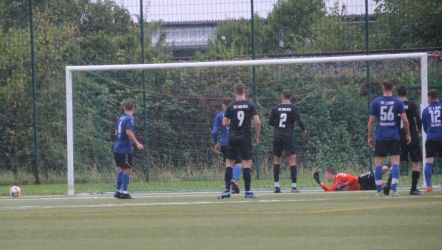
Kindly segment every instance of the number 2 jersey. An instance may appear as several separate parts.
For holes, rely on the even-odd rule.
[[[237,137],[241,136],[250,138],[252,133],[251,128],[251,122],[254,115],[257,115],[257,111],[255,105],[250,102],[246,100],[237,100],[230,104],[227,108],[223,116],[230,120],[229,131],[229,137]]]
[[[425,132],[427,135],[426,140],[429,141],[442,141],[442,124],[441,120],[442,104],[439,102],[433,102],[423,110],[422,115],[422,120],[423,128]]]
[[[269,124],[275,128],[274,133],[275,137],[279,136],[292,138],[293,136],[294,126],[296,122],[302,130],[305,130],[305,126],[302,121],[301,116],[299,111],[295,105],[288,103],[290,104],[280,104],[272,109],[271,115],[269,120]]]
[[[399,141],[400,137],[399,131],[400,129],[400,120],[396,118],[404,112],[404,106],[403,102],[399,99],[395,97],[391,96],[381,96],[372,101],[370,107],[370,115],[375,116],[377,120],[376,129],[375,140],[395,140]]]

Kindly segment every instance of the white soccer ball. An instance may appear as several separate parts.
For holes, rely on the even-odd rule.
[[[21,188],[18,186],[12,186],[9,190],[9,192],[10,196],[16,198],[21,196]]]

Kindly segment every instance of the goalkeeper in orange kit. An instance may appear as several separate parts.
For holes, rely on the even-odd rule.
[[[324,191],[346,191],[369,190],[376,190],[375,180],[373,171],[368,172],[363,174],[359,176],[352,175],[347,173],[337,173],[335,169],[331,168],[327,168],[324,172],[327,182],[332,182],[333,184],[332,186],[328,186],[321,182],[320,178],[319,171],[316,171],[313,176],[316,182],[321,186]],[[383,172],[389,171],[386,165],[382,167]],[[385,183],[384,186],[388,186]]]

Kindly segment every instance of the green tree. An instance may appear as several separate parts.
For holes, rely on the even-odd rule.
[[[243,20],[235,20],[222,23],[218,26],[215,39],[209,43],[209,57],[215,59],[228,58],[232,58],[240,56],[250,56],[252,52],[252,42],[251,21],[242,19]],[[256,15],[254,16],[255,21],[256,53],[259,54],[263,53],[266,47],[267,40],[265,37],[265,24],[263,19]]]
[[[267,31],[271,50],[275,52],[296,52],[305,44],[310,43],[313,39],[315,23],[322,20],[325,15],[325,6],[323,0],[287,0],[285,1],[278,1],[274,7],[268,18],[268,22]]]
[[[376,19],[376,23],[371,32],[372,46],[375,49],[408,48],[437,47],[442,46],[442,1],[436,0],[376,0],[378,6],[375,11]]]

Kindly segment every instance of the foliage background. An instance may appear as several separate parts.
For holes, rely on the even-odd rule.
[[[210,127],[221,98],[230,96],[232,83],[241,81],[247,84],[250,95],[257,104],[264,123],[262,141],[255,154],[262,178],[267,178],[272,164],[271,149],[272,130],[265,122],[271,106],[276,104],[281,90],[290,88],[295,94],[294,102],[299,105],[310,132],[306,140],[298,139],[299,165],[307,169],[320,168],[331,165],[354,172],[368,168],[369,152],[365,146],[365,134],[367,105],[378,89],[374,82],[367,82],[367,65],[372,80],[394,75],[395,80],[412,88],[411,97],[419,98],[419,72],[415,60],[399,63],[371,64],[359,63],[331,65],[323,64],[304,66],[264,67],[256,69],[256,86],[252,82],[252,68],[179,70],[145,72],[144,77],[140,72],[87,73],[75,75],[75,146],[76,182],[113,182],[112,131],[122,100],[133,98],[139,103],[140,111],[136,116],[138,128],[137,136],[148,141],[148,158],[141,152],[136,153],[135,178],[141,181],[147,176],[146,165],[150,170],[151,179],[185,180],[190,179],[220,179],[222,168],[220,157],[212,152]],[[65,183],[66,163],[66,141],[64,71],[66,65],[118,64],[139,63],[143,56],[148,63],[178,61],[184,59],[174,57],[171,47],[162,39],[151,45],[151,38],[156,31],[163,28],[164,23],[144,21],[144,56],[142,52],[139,16],[135,16],[128,10],[139,9],[139,1],[83,0],[33,1],[34,42],[30,43],[30,13],[28,0],[5,0],[0,3],[0,184],[32,183],[36,180],[35,169],[42,183]],[[252,32],[250,19],[227,20],[219,24],[215,35],[208,47],[187,60],[219,60],[252,58],[252,35],[255,34],[257,58],[293,56],[306,56],[314,54],[371,53],[400,49],[431,51],[442,47],[442,2],[435,0],[389,0],[377,1],[373,16],[349,15],[345,7],[338,5],[327,11],[322,0],[286,0],[277,2],[267,18],[255,14],[255,33]],[[35,148],[32,109],[31,46],[35,48],[35,121],[37,136]],[[434,58],[430,63],[430,86],[437,87],[442,78],[440,59]],[[148,133],[144,134],[143,89],[144,82],[147,86]],[[368,27],[368,41],[364,40]],[[364,26],[366,17],[370,25]]]

